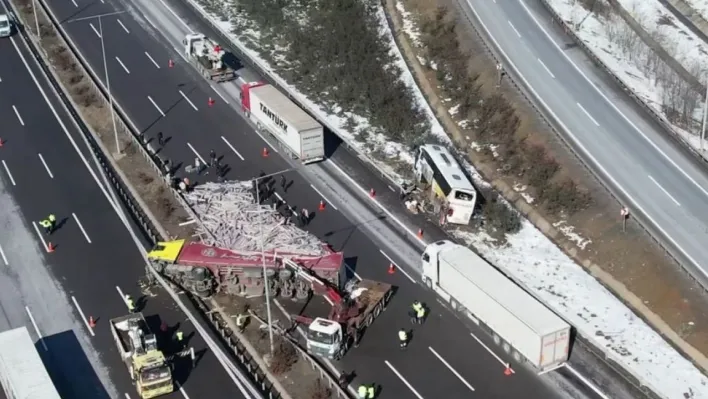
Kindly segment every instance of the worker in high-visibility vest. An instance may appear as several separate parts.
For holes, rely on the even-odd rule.
[[[125,295],[125,301],[127,306],[130,313],[134,313],[135,311],[135,304],[131,296],[129,295]]]
[[[417,324],[422,324],[425,318],[426,312],[425,306],[424,306],[421,304],[420,304],[416,311],[416,320]]]
[[[177,331],[176,334],[176,338],[181,351],[182,350],[184,349],[183,338],[183,332],[181,331]]]
[[[373,399],[375,396],[375,387],[372,385],[365,385],[363,384],[358,387],[357,394],[358,392],[358,397],[362,399]]]
[[[398,333],[399,342],[400,346],[401,349],[405,349],[407,347],[408,343],[408,336],[407,332],[403,329],[400,329]]]
[[[249,315],[241,313],[237,315],[236,321],[236,325],[238,332],[243,332],[245,328],[247,320],[249,316]]]

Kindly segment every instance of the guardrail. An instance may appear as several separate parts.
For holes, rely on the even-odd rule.
[[[50,82],[53,91],[61,100],[63,107],[72,117],[75,124],[84,135],[91,150],[128,209],[131,215],[152,243],[169,239],[165,230],[140,198],[137,192],[110,157],[105,154],[110,154],[91,127],[85,124],[76,110],[78,108],[64,87],[59,83],[60,79],[52,69],[47,66],[48,61],[43,51],[32,35],[28,35],[23,25],[18,20],[18,30],[28,42],[30,50]],[[91,77],[91,83],[96,91],[104,95],[104,99],[108,103],[107,94],[103,85],[90,69],[87,62],[77,50],[43,0],[36,1],[53,24],[61,39],[74,56]],[[162,174],[162,169],[158,164],[155,156],[146,149],[136,133],[136,129],[128,122],[125,114],[118,104],[114,102],[115,110],[118,114],[118,121],[124,130],[128,132],[134,144],[151,163],[155,170]],[[251,376],[256,386],[262,389],[267,389],[270,385],[263,381],[262,376],[254,363],[254,356],[260,356],[256,353],[251,353],[247,355],[241,350],[237,352],[231,337],[229,347],[234,350],[234,354],[243,367]],[[194,218],[198,220],[186,202],[176,190],[170,188],[177,199]],[[283,398],[264,391],[270,399]],[[13,4],[8,2],[16,16],[20,14]],[[209,320],[213,322],[212,316],[207,316]],[[246,347],[239,343],[241,348]]]

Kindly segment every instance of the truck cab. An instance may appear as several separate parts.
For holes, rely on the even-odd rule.
[[[427,246],[421,257],[422,271],[422,280],[428,287],[432,289],[439,284],[439,254],[447,248],[455,245],[454,243],[448,240],[441,240]]]
[[[148,399],[171,393],[174,390],[171,367],[167,362],[162,352],[153,351],[142,356],[135,358],[135,365],[139,370],[137,377],[136,385],[141,398]]]
[[[12,23],[9,16],[6,14],[0,14],[0,37],[7,37],[11,36],[12,32]]]
[[[346,350],[349,344],[344,342],[345,339],[341,324],[333,321],[317,317],[309,325],[306,332],[307,342],[307,348],[308,352],[319,356],[331,359],[338,359]]]

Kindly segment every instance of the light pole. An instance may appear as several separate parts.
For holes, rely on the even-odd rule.
[[[102,28],[102,17],[121,14],[127,11],[119,11],[117,12],[107,13],[86,17],[79,18],[68,21],[69,23],[93,19],[97,19],[99,26],[99,36],[101,44],[102,58],[107,92],[109,99],[109,104],[113,128],[116,149],[116,153],[113,156],[117,158],[123,154],[120,148],[113,102],[113,97],[111,92],[109,75],[108,74],[107,63],[105,49],[104,34]]]
[[[266,302],[267,320],[268,324],[269,336],[270,355],[272,359],[274,351],[274,346],[271,309],[270,302],[270,290],[265,257],[265,245],[263,233],[263,224],[259,223],[259,232],[261,252],[262,265],[264,282]],[[269,174],[260,176],[250,180],[255,183],[256,199],[257,205],[260,205],[260,198],[259,181],[265,178],[272,177],[293,170],[293,168],[283,170]]]
[[[708,79],[706,82],[706,93],[703,111],[703,115],[702,128],[700,139],[700,152],[701,156],[703,156],[703,152],[705,136],[706,126],[706,117],[708,113]]]
[[[33,11],[36,27],[36,31],[39,41],[41,41],[41,36],[40,29],[38,21],[37,8],[37,0],[33,0]]]

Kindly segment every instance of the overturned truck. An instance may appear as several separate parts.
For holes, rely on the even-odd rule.
[[[343,253],[333,251],[323,245],[324,255],[307,255],[284,252],[253,253],[221,248],[200,243],[187,243],[185,240],[158,243],[154,249],[147,254],[157,271],[185,289],[201,297],[208,297],[218,292],[246,297],[264,296],[266,288],[264,275],[267,276],[269,295],[289,298],[306,299],[311,289],[311,283],[297,277],[293,270],[284,264],[285,260],[291,261],[313,272],[334,285],[339,284],[339,274],[343,259]]]

